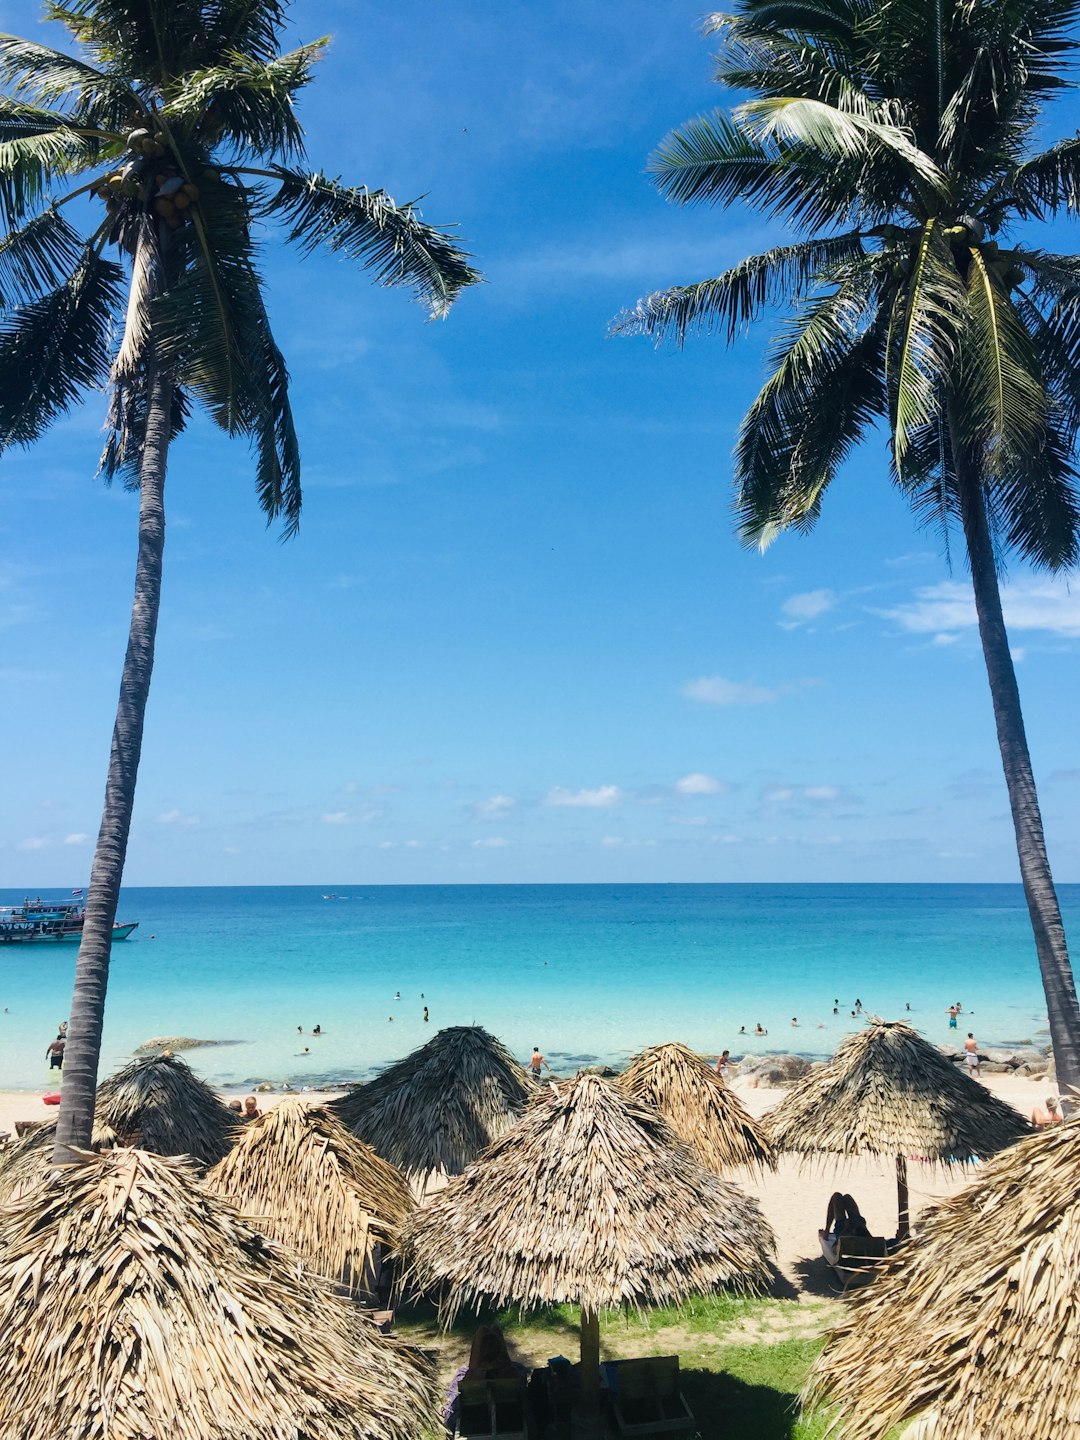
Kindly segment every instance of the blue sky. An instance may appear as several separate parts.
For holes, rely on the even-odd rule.
[[[422,202],[429,220],[458,224],[489,281],[432,325],[405,294],[376,290],[347,264],[268,247],[265,266],[273,324],[290,363],[305,463],[305,511],[299,538],[284,545],[260,521],[247,451],[199,423],[176,445],[170,465],[164,606],[127,875],[130,884],[626,881],[1013,880],[1017,867],[967,580],[890,489],[883,445],[863,449],[834,488],[814,536],[781,540],[765,557],[743,550],[731,532],[730,455],[738,419],[761,382],[763,331],[733,350],[699,339],[680,353],[604,336],[611,316],[651,288],[716,272],[782,234],[746,212],[681,211],[659,200],[643,171],[648,152],[675,124],[719,103],[697,9],[681,0],[459,6],[298,1],[292,11],[298,40],[330,32],[336,40],[302,106],[312,159],[332,173]],[[0,884],[31,888],[85,883],[96,832],[133,578],[136,501],[94,479],[104,404],[95,396],[33,450],[0,461],[0,613],[4,803],[0,811]],[[1053,861],[1060,880],[1080,881],[1080,757],[1075,740],[1080,596],[1015,567],[1005,594]],[[0,2],[2,28],[37,35],[36,4]],[[1076,130],[1073,100],[1056,114],[1058,133]],[[1045,243],[1074,249],[1068,230]]]

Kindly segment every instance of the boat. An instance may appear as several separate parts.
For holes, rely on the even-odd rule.
[[[77,943],[81,940],[85,921],[85,903],[80,899],[56,902],[38,900],[24,900],[23,905],[0,907],[0,944],[21,943]],[[113,925],[112,943],[127,939],[138,926],[138,922],[120,922]]]

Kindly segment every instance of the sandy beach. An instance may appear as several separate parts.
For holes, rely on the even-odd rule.
[[[778,1293],[791,1298],[821,1294],[825,1283],[816,1230],[823,1224],[829,1197],[836,1188],[854,1195],[875,1234],[893,1234],[896,1227],[896,1179],[892,1162],[865,1159],[839,1164],[826,1156],[805,1168],[793,1157],[783,1157],[778,1172],[755,1181],[740,1174],[733,1179],[758,1199],[776,1235],[780,1275]],[[936,1171],[915,1161],[909,1168],[911,1212],[915,1223],[921,1210],[939,1198],[955,1193],[978,1174],[958,1167],[944,1167]],[[981,1082],[1027,1117],[1038,1100],[1048,1093],[1047,1081],[1003,1075],[985,1076]],[[15,1132],[15,1120],[41,1120],[55,1115],[55,1109],[44,1106],[38,1094],[22,1091],[0,1091],[0,1132]],[[749,1111],[758,1118],[779,1103],[785,1092],[778,1088],[752,1087],[747,1078],[736,1077],[729,1082]],[[283,1091],[258,1095],[259,1105],[266,1108],[283,1098]],[[316,1104],[331,1098],[326,1092],[313,1092],[302,1097]]]

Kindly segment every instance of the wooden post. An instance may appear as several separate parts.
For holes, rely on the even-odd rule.
[[[581,1330],[580,1349],[580,1392],[583,1403],[586,1407],[595,1408],[598,1402],[600,1385],[599,1366],[600,1362],[599,1317],[595,1310],[591,1311],[582,1306],[580,1326]]]
[[[910,1225],[909,1216],[909,1196],[906,1157],[899,1153],[896,1157],[896,1169],[898,1196],[898,1208],[899,1214],[897,1236],[898,1240],[905,1241],[909,1236]]]

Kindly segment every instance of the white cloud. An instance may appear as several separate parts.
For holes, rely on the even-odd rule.
[[[199,825],[199,816],[186,814],[177,809],[160,813],[156,818],[157,823],[167,825],[174,825],[185,828]]]
[[[336,825],[356,823],[367,824],[383,818],[385,812],[377,808],[369,808],[353,813],[343,810],[325,813],[320,816],[320,823]]]
[[[680,794],[693,796],[727,794],[731,788],[727,783],[703,772],[693,772],[684,776],[677,781],[674,788]]]
[[[516,802],[514,798],[503,794],[498,794],[476,802],[472,807],[475,815],[480,818],[492,819],[505,815],[516,807]]]
[[[424,842],[417,839],[410,839],[403,842],[404,848],[415,849],[423,848]]]
[[[1023,578],[1002,586],[1002,599],[1007,627],[1014,631],[1039,631],[1070,639],[1080,639],[1080,588],[1070,591],[1064,582],[1045,579]],[[953,581],[918,588],[912,601],[876,613],[895,622],[906,632],[933,635],[935,644],[949,643],[942,636],[955,637],[958,632],[974,629],[977,623],[973,594],[969,584]]]
[[[472,848],[504,848],[508,846],[510,842],[505,838],[501,836],[490,836],[471,841]]]
[[[80,846],[89,843],[91,838],[89,834],[78,832],[66,835],[63,841],[63,845],[74,846]]]
[[[47,847],[50,841],[45,837],[28,837],[18,842],[16,848],[21,851],[34,851],[43,849]]]
[[[718,706],[740,706],[765,704],[775,701],[781,692],[777,689],[764,687],[752,682],[737,682],[718,676],[702,676],[684,685],[681,693],[687,698]]]
[[[657,842],[653,839],[629,839],[625,837],[608,835],[602,838],[601,843],[604,847],[615,848],[654,848]]]
[[[609,808],[617,804],[622,798],[622,792],[617,785],[605,785],[594,788],[585,788],[574,791],[562,786],[553,787],[548,793],[545,803],[555,807],[578,808]]]
[[[693,828],[698,828],[706,826],[709,822],[708,817],[704,816],[696,815],[694,816],[674,816],[670,817],[668,823],[677,826]]]
[[[781,610],[785,618],[779,622],[783,628],[791,629],[800,627],[819,617],[834,608],[837,599],[834,590],[823,588],[793,595],[783,602]]]
[[[832,802],[840,798],[840,792],[837,787],[829,785],[805,786],[802,793],[806,799],[821,802]]]

